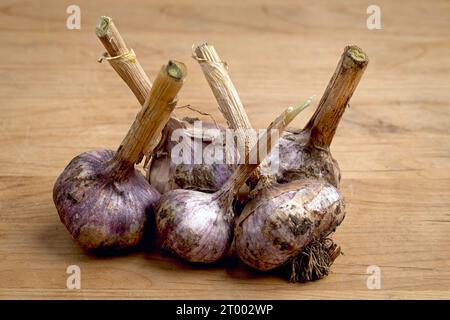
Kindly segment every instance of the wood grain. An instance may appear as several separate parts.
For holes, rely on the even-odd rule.
[[[366,27],[368,1],[205,1],[77,1],[82,13],[81,30],[67,30],[65,26],[67,3],[59,1],[4,1],[0,5],[0,146],[0,298],[226,298],[293,298],[450,298],[450,40],[450,3],[444,0],[426,1],[377,1],[382,13],[382,29],[370,31]],[[281,110],[314,94],[322,95],[345,45],[356,44],[365,50],[371,61],[343,117],[332,145],[332,150],[341,167],[343,192],[347,200],[347,217],[335,236],[346,254],[337,259],[331,275],[321,281],[304,284],[290,284],[276,275],[252,272],[237,261],[227,261],[215,266],[198,268],[148,248],[113,257],[97,257],[82,251],[71,239],[58,217],[52,201],[52,187],[57,175],[74,155],[92,149],[117,147],[132,122],[139,107],[135,97],[107,64],[97,64],[96,59],[105,51],[95,34],[95,24],[100,15],[111,15],[129,46],[133,48],[149,77],[154,78],[160,66],[170,58],[187,62],[189,75],[180,95],[180,105],[190,104],[213,115],[220,123],[224,123],[211,92],[196,61],[190,58],[192,44],[212,42],[229,66],[229,71],[254,127],[264,128]],[[68,290],[66,268],[73,263],[81,267],[81,290]],[[381,290],[368,290],[366,268],[377,264],[381,269]],[[295,121],[294,126],[303,126],[317,105],[317,101]],[[189,110],[179,109],[177,116],[194,115]]]

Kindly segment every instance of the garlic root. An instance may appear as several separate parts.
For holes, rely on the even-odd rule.
[[[288,274],[291,282],[303,282],[320,280],[321,279],[329,274],[331,266],[336,258],[341,254],[341,248],[336,244],[335,244],[331,238],[325,238],[320,240],[312,242],[305,247],[304,248],[301,253],[293,257],[286,263],[284,273]]]

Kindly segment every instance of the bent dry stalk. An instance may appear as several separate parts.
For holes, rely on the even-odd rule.
[[[175,106],[177,93],[181,89],[186,71],[183,63],[170,61],[167,65],[163,66],[156,79],[148,100],[137,116],[130,129],[116,152],[109,150],[103,150],[86,152],[79,155],[72,160],[56,180],[53,191],[54,202],[61,220],[75,240],[82,246],[89,249],[113,249],[134,246],[141,240],[147,220],[153,213],[153,206],[160,196],[158,192],[147,182],[145,177],[133,166],[142,160],[144,147],[151,141],[157,140],[163,128]]]
[[[193,262],[211,263],[223,258],[227,253],[232,239],[234,214],[232,203],[235,195],[259,164],[241,164],[233,175],[221,189],[213,194],[190,190],[173,190],[163,194],[156,208],[156,224],[157,234],[163,248],[174,253],[184,259]],[[266,133],[259,140],[260,145],[268,143],[268,134],[274,129],[282,131],[308,104],[306,103],[300,106],[289,108],[273,122],[269,126]],[[258,154],[257,145],[255,145],[250,152]],[[275,142],[270,139],[268,145],[268,151]]]
[[[346,46],[333,76],[330,81],[314,114],[303,130],[291,131],[287,130],[280,139],[278,150],[274,150],[277,154],[269,154],[267,160],[270,166],[272,161],[279,161],[279,169],[276,175],[278,181],[283,183],[306,178],[321,179],[339,188],[340,176],[341,176],[338,164],[331,154],[330,147],[333,138],[341,118],[367,66],[369,59],[362,49],[356,46]]]
[[[192,121],[182,121],[172,116],[163,131],[158,146],[148,146],[144,152],[147,157],[147,177],[150,183],[161,193],[180,188],[212,192],[217,191],[228,179],[235,169],[235,165],[218,163],[208,164],[204,161],[200,164],[191,163],[175,164],[171,161],[171,150],[176,142],[171,140],[172,133],[178,129],[185,129],[193,150],[204,149],[212,143],[211,138],[206,135],[200,139],[191,134],[193,129]],[[142,68],[133,50],[128,48],[112,19],[103,15],[97,22],[96,33],[106,50],[104,57],[132,91],[142,106],[145,101],[151,88],[151,81]],[[224,144],[223,149],[223,154],[236,151],[230,150]],[[209,128],[215,127],[214,123],[203,123],[204,127]],[[224,128],[218,127],[223,132]]]

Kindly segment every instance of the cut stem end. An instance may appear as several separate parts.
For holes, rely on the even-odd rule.
[[[367,63],[369,59],[365,52],[359,47],[354,45],[347,47],[347,55],[353,60],[358,63]]]
[[[109,29],[110,23],[112,20],[113,19],[107,16],[101,16],[96,25],[96,35],[99,37],[103,37],[107,34]]]
[[[166,68],[167,74],[171,77],[177,80],[183,80],[187,73],[187,69],[185,64],[177,61],[170,60],[167,65]]]

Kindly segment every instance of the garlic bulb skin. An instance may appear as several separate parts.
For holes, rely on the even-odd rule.
[[[199,137],[195,137],[189,134],[192,130],[193,121],[184,120],[182,123],[185,128],[175,127],[180,125],[171,120],[164,130],[163,135],[164,140],[158,151],[153,155],[151,164],[148,170],[147,175],[149,182],[162,194],[175,189],[188,189],[214,193],[227,181],[235,170],[236,165],[228,164],[222,161],[224,163],[215,163],[209,164],[205,161],[204,154],[201,163],[194,163],[193,155],[196,150],[205,150],[212,142],[214,138],[207,135],[207,130],[219,130],[218,133],[224,136],[224,128],[220,127],[217,128],[213,123],[202,122],[203,131],[203,135]],[[181,129],[186,130],[186,137],[189,137],[190,141],[192,158],[189,164],[177,164],[172,161],[171,152],[174,147],[178,142],[171,140],[171,135],[175,129]],[[227,151],[229,147],[224,144],[222,148],[224,154],[232,151]],[[236,158],[238,152],[234,152]]]
[[[273,166],[273,162],[277,161],[278,170],[274,174],[278,182],[283,183],[290,182],[295,180],[310,179],[317,179],[322,180],[331,184],[339,189],[341,174],[337,161],[332,156],[328,147],[324,148],[319,148],[310,142],[310,135],[308,130],[297,131],[291,130],[286,130],[280,138],[278,146],[268,155],[267,160],[269,166]]]
[[[230,202],[228,197],[222,197],[216,193],[210,194],[192,190],[177,189],[168,192],[162,195],[156,207],[156,226],[158,238],[161,243],[163,248],[176,254],[187,261],[194,262],[211,263],[223,258],[226,254],[229,248],[232,237],[232,223],[233,215]],[[228,208],[224,215],[224,207]]]
[[[53,199],[61,221],[66,227],[74,239],[83,247],[89,249],[119,249],[134,246],[141,240],[148,217],[153,214],[153,204],[159,199],[160,195],[146,180],[140,172],[131,167],[121,179],[116,179],[108,164],[113,159],[115,152],[111,150],[101,150],[82,153],[71,161],[57,179],[53,191]]]
[[[326,236],[330,233],[341,223],[345,216],[343,199],[339,191],[333,185],[315,180],[304,180],[283,184],[275,184],[268,187],[263,187],[247,205],[236,223],[235,232],[235,249],[241,260],[251,267],[264,271],[272,269],[282,265],[290,258],[300,253],[302,249],[312,241]]]

